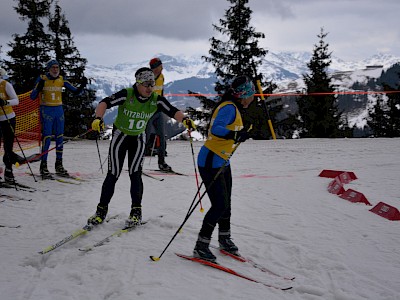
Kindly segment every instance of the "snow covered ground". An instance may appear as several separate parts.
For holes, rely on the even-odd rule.
[[[22,166],[14,171],[18,181],[48,192],[31,193],[2,188],[1,194],[18,195],[32,201],[13,201],[0,197],[0,225],[22,226],[18,228],[0,227],[0,299],[5,300],[92,300],[164,299],[179,300],[197,299],[342,300],[389,300],[400,299],[400,222],[388,220],[370,212],[371,207],[361,203],[352,203],[326,191],[331,179],[317,176],[324,169],[353,171],[359,179],[345,185],[364,194],[373,206],[382,201],[400,209],[400,139],[304,139],[300,140],[248,141],[240,146],[231,161],[234,178],[233,195],[232,235],[242,254],[277,273],[296,278],[293,282],[264,273],[248,265],[220,255],[217,250],[213,249],[220,263],[265,283],[281,286],[293,286],[293,290],[281,291],[179,258],[173,252],[191,255],[204,214],[197,209],[157,263],[148,258],[160,255],[182,222],[196,193],[196,183],[189,141],[169,141],[167,162],[176,170],[190,176],[157,175],[154,171],[146,171],[165,181],[143,177],[145,188],[143,203],[144,220],[150,220],[147,224],[87,253],[77,250],[101,239],[122,226],[130,210],[129,179],[126,173],[122,173],[110,206],[110,215],[121,214],[118,218],[48,254],[41,255],[37,252],[60,240],[85,224],[87,219],[95,210],[105,174],[101,173],[95,141],[71,141],[65,145],[64,163],[69,172],[88,180],[77,185],[48,181],[34,182],[32,177],[26,175],[27,167]],[[145,159],[144,170],[156,168],[157,158]],[[109,141],[99,141],[102,160],[106,157]],[[49,156],[49,170],[54,170],[54,151]],[[203,142],[194,142],[196,156]],[[206,196],[202,203],[206,211],[210,204]],[[37,162],[31,166],[37,174],[39,167]],[[214,237],[212,244],[218,245]]]

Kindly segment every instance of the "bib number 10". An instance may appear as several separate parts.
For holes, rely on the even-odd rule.
[[[129,119],[129,129],[143,129],[141,128],[145,127],[146,123],[144,120],[138,120],[135,124],[135,119]]]

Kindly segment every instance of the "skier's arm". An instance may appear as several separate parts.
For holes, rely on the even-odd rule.
[[[44,86],[45,80],[40,76],[36,79],[35,86],[30,95],[30,99],[33,100],[35,100],[38,96],[39,94],[42,90]]]
[[[76,95],[77,95],[81,94],[84,88],[86,87],[87,83],[88,82],[86,77],[83,77],[80,86],[77,88],[74,86],[68,81],[64,81],[64,87],[69,90]]]
[[[231,132],[232,131],[226,128],[226,126],[230,124],[235,120],[236,114],[236,109],[234,105],[226,105],[219,110],[217,115],[211,127],[211,133],[216,136],[223,138],[228,138],[225,136]]]
[[[19,104],[19,100],[17,95],[11,83],[7,82],[6,83],[6,92],[10,99],[6,100],[7,101],[7,105],[12,106],[18,105]]]
[[[100,132],[104,130],[105,127],[103,118],[107,109],[113,106],[115,106],[121,104],[126,100],[127,95],[127,91],[128,90],[124,89],[112,95],[101,100],[96,109],[95,114],[95,118],[93,122],[92,123],[92,130]]]

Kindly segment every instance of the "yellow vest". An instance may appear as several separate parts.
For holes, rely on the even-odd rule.
[[[62,90],[64,85],[64,81],[62,76],[60,76],[56,79],[54,80],[50,79],[45,75],[41,75],[42,79],[45,80],[44,86],[40,96],[41,101],[40,103],[41,105],[50,106],[57,106],[62,105]]]
[[[234,145],[234,141],[231,139],[224,139],[216,136],[211,133],[211,129],[218,113],[221,108],[227,105],[234,105],[236,110],[236,116],[234,121],[230,124],[225,127],[228,129],[234,131],[238,131],[243,129],[243,123],[242,118],[240,112],[236,106],[232,101],[226,101],[219,105],[212,115],[209,132],[208,133],[208,138],[204,145],[210,150],[219,156],[226,160],[229,159],[235,146]]]
[[[0,84],[0,98],[4,100],[9,100],[10,98],[6,92],[6,82],[4,79]],[[8,105],[3,107],[6,114],[7,115],[8,115],[14,112],[13,111],[12,106],[10,106]],[[0,109],[0,115],[4,115],[3,109]]]
[[[163,93],[164,77],[162,73],[156,78],[155,83],[155,85],[152,91],[161,96],[164,94]]]

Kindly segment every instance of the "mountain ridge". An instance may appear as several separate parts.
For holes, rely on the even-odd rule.
[[[199,93],[214,94],[214,85],[216,80],[213,66],[202,59],[200,55],[187,56],[183,55],[173,56],[160,53],[150,57],[159,57],[163,62],[165,82],[164,90],[166,94],[187,94],[188,90]],[[312,52],[273,52],[269,51],[259,69],[266,79],[274,82],[279,87],[273,92],[278,93],[285,93],[302,90],[304,86],[302,75],[308,72],[307,64],[312,56]],[[328,71],[332,77],[332,82],[338,91],[351,91],[355,82],[363,83],[372,78],[378,78],[383,70],[387,69],[396,63],[400,62],[400,57],[389,54],[379,53],[360,61],[346,61],[332,55],[331,58],[332,62]],[[87,77],[91,78],[91,87],[97,91],[97,101],[125,87],[131,86],[134,82],[134,74],[137,69],[144,66],[148,66],[148,60],[129,63],[121,63],[113,66],[87,65],[86,72]],[[199,102],[195,97],[168,97],[171,103],[182,109],[201,106]],[[359,108],[357,112],[348,112],[351,118],[358,120],[360,115],[366,115]],[[105,119],[110,124],[115,116],[116,111],[111,111]]]

